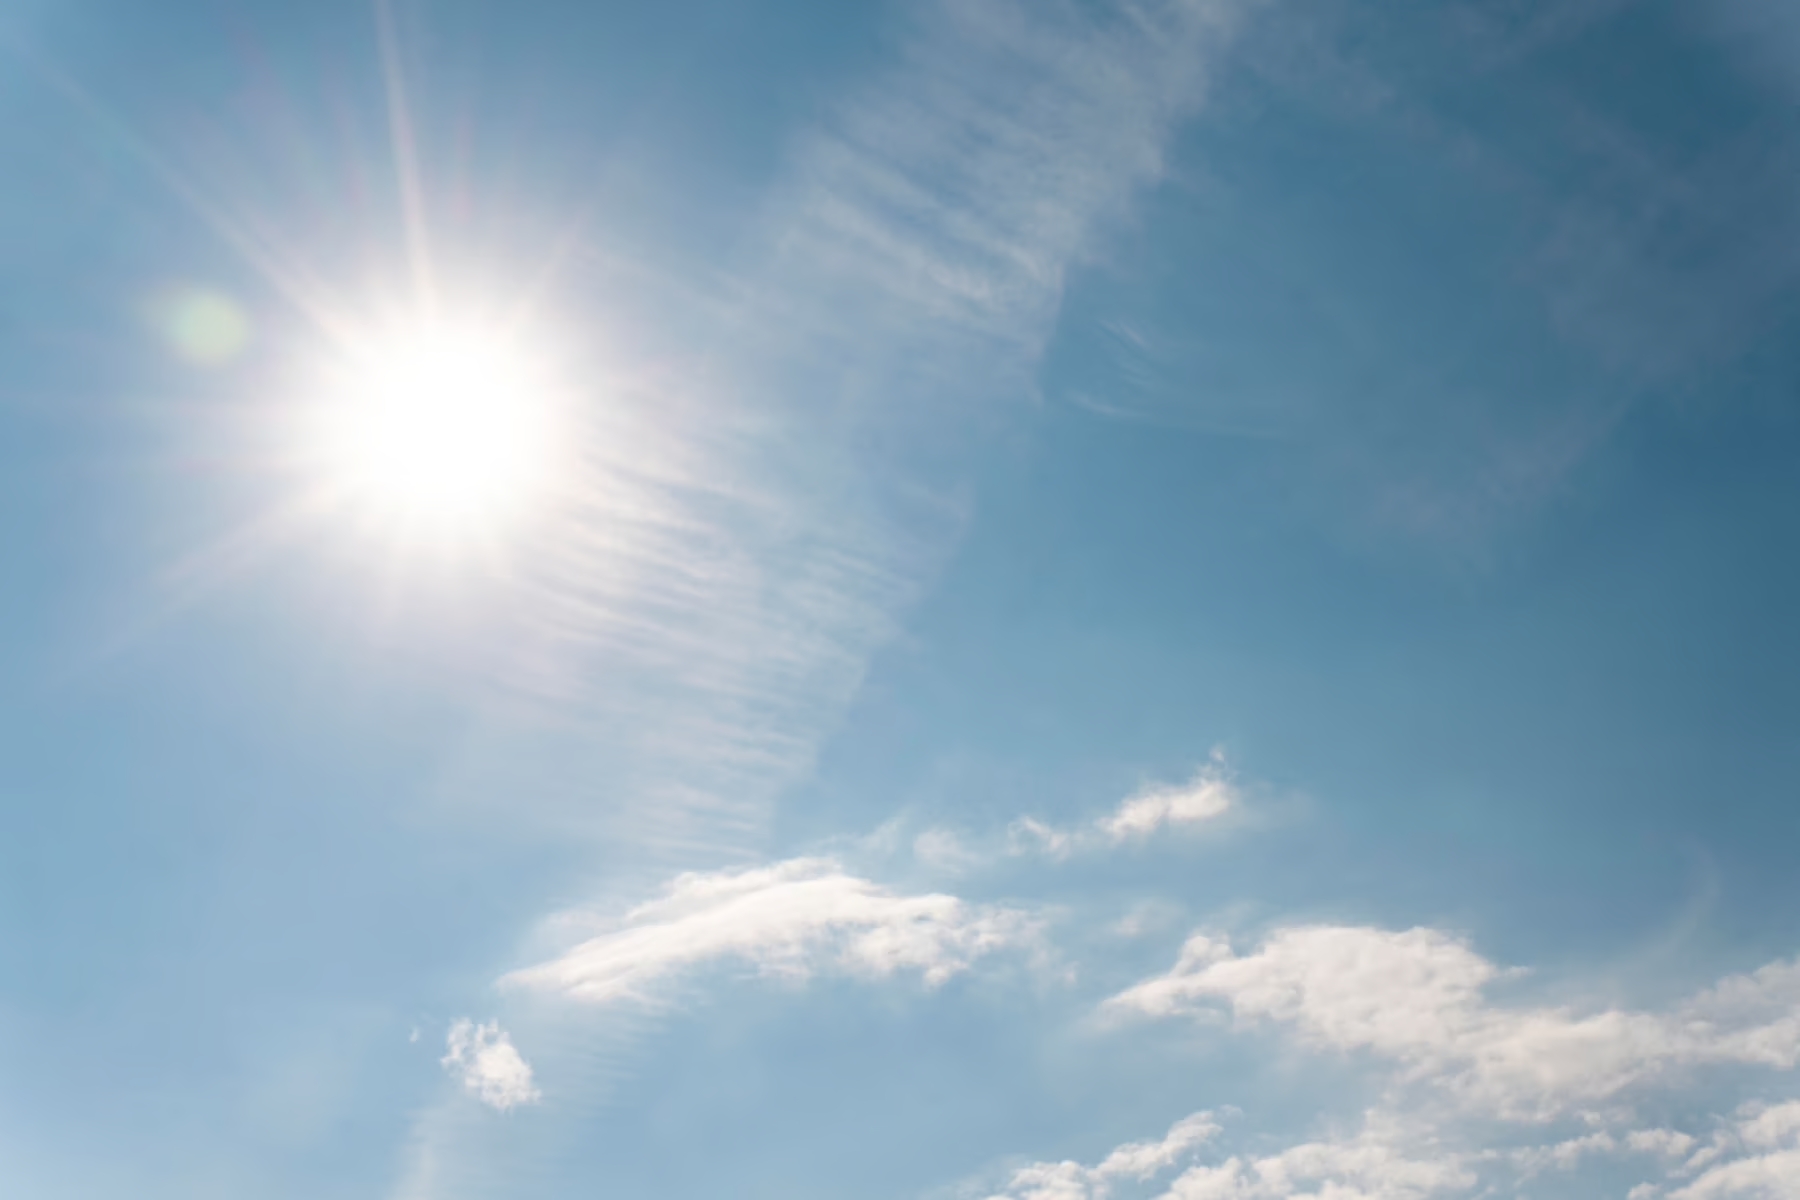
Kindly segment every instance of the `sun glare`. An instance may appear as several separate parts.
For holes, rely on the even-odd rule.
[[[456,532],[508,522],[540,498],[553,474],[556,441],[554,396],[542,357],[503,332],[479,326],[432,323],[389,333],[356,348],[330,376],[320,446],[333,490],[374,516],[413,530]]]

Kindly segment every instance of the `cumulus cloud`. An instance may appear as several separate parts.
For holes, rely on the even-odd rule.
[[[1147,837],[1167,827],[1195,826],[1214,820],[1231,811],[1238,801],[1236,789],[1217,764],[1201,771],[1185,785],[1148,787],[1127,799],[1116,812],[1100,821],[1099,828],[1115,842]]]
[[[1673,1200],[1789,1200],[1800,1195],[1800,1100],[1768,1106],[1750,1105],[1674,1172],[1678,1184],[1666,1194]]]
[[[1283,1200],[1302,1195],[1380,1200],[1409,1200],[1469,1190],[1477,1177],[1460,1155],[1440,1150],[1409,1148],[1378,1125],[1346,1139],[1306,1142],[1267,1156],[1232,1157],[1220,1164],[1193,1166],[1172,1182],[1165,1200]]]
[[[1188,1162],[1160,1191],[1161,1200],[1288,1200],[1292,1197],[1329,1197],[1333,1200],[1412,1200],[1469,1189],[1478,1181],[1465,1156],[1433,1144],[1429,1138],[1381,1113],[1371,1113],[1358,1131],[1347,1135],[1306,1141],[1270,1153],[1224,1156],[1214,1163],[1190,1163],[1196,1152],[1215,1141],[1222,1129],[1211,1112],[1200,1112],[1177,1123],[1160,1143],[1133,1143],[1120,1147],[1092,1168],[1075,1162],[1036,1163],[1014,1171],[1006,1188],[989,1200],[1103,1200],[1117,1180],[1132,1179],[1141,1183],[1164,1177]]]
[[[1670,1200],[1783,1200],[1796,1195],[1793,1157],[1800,1104],[1755,1110],[1714,1139],[1738,1157],[1701,1171],[1703,1153],[1683,1160],[1697,1143],[1691,1135],[1668,1129],[1600,1130],[1554,1142],[1502,1148],[1484,1144],[1480,1134],[1421,1112],[1376,1106],[1348,1127],[1256,1152],[1218,1150],[1222,1128],[1212,1112],[1202,1112],[1177,1123],[1162,1142],[1126,1144],[1092,1167],[1071,1161],[1035,1163],[1013,1170],[1007,1186],[988,1200],[1104,1200],[1118,1181],[1159,1182],[1151,1193],[1164,1200],[1429,1200],[1433,1197],[1511,1195],[1545,1171],[1574,1172],[1590,1159],[1652,1158],[1662,1163],[1662,1179],[1631,1189],[1632,1200],[1666,1196]]]
[[[477,1024],[467,1018],[453,1023],[448,1032],[446,1053],[440,1061],[446,1070],[459,1079],[466,1091],[491,1107],[503,1111],[522,1105],[537,1103],[541,1098],[530,1066],[496,1022]]]
[[[1489,995],[1498,983],[1521,975],[1481,956],[1463,939],[1440,930],[1308,925],[1277,930],[1252,951],[1239,954],[1226,939],[1199,933],[1188,940],[1173,968],[1110,999],[1111,1010],[1282,1031],[1304,1047],[1358,1055],[1382,1099],[1353,1134],[1334,1133],[1276,1151],[1229,1155],[1191,1165],[1168,1182],[1161,1200],[1285,1200],[1294,1196],[1408,1200],[1463,1194],[1509,1194],[1551,1171],[1581,1181],[1635,1160],[1653,1176],[1629,1190],[1632,1200],[1795,1200],[1800,1197],[1800,1101],[1752,1102],[1727,1117],[1702,1117],[1698,1130],[1644,1124],[1637,1108],[1659,1087],[1689,1112],[1707,1110],[1706,1093],[1692,1091],[1701,1066],[1792,1070],[1800,1061],[1800,966],[1784,961],[1725,979],[1680,1004],[1658,1011],[1500,1003]],[[1073,1164],[1039,1164],[1016,1173],[1010,1200],[1040,1200],[1022,1184],[1038,1179],[1083,1180]],[[1041,1192],[1045,1198],[1098,1196],[1099,1192]]]
[[[1215,1019],[1227,1011],[1241,1025],[1273,1023],[1293,1028],[1309,1045],[1345,1051],[1363,1051],[1399,1063],[1405,1078],[1442,1085],[1474,1109],[1505,1117],[1549,1118],[1613,1095],[1681,1064],[1736,1062],[1791,1068],[1800,1054],[1800,1030],[1791,1001],[1796,971],[1787,963],[1728,980],[1672,1013],[1604,1009],[1584,1014],[1568,1008],[1498,1005],[1487,1000],[1486,987],[1507,974],[1455,936],[1427,928],[1393,931],[1365,927],[1305,926],[1278,931],[1253,953],[1238,956],[1227,941],[1202,934],[1190,938],[1173,969],[1112,998],[1110,1007],[1160,1016],[1184,1015]]]
[[[1221,1128],[1211,1112],[1200,1112],[1175,1123],[1160,1141],[1131,1143],[1118,1147],[1095,1167],[1071,1161],[1032,1164],[1015,1171],[1006,1189],[991,1200],[1100,1200],[1110,1194],[1113,1184],[1121,1180],[1147,1181],[1163,1174],[1218,1135]]]
[[[970,904],[947,894],[903,895],[848,873],[833,859],[803,857],[753,869],[681,875],[658,898],[629,911],[614,929],[579,944],[552,961],[512,973],[504,982],[554,992],[594,1003],[654,999],[662,985],[681,972],[712,962],[737,961],[765,974],[803,978],[826,968],[873,977],[916,971],[929,987],[940,984],[982,957],[1007,947],[1038,945],[1038,919],[1018,909]]]
[[[1209,762],[1184,784],[1150,784],[1127,797],[1116,809],[1084,826],[1064,830],[1031,817],[1019,818],[1009,829],[1011,847],[1014,853],[1038,852],[1059,859],[1084,851],[1143,841],[1165,830],[1197,828],[1220,820],[1242,807],[1241,793],[1230,773],[1221,752],[1215,751]]]

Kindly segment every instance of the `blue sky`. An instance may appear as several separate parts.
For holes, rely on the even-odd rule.
[[[531,1200],[593,1195],[974,1200],[1432,1200],[1461,1197],[1771,1200],[1800,1196],[1800,807],[1799,476],[1800,20],[1772,0],[1043,0],[481,4],[466,0],[10,0],[0,16],[0,1195]]]

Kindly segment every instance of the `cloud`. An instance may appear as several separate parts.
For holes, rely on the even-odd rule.
[[[831,859],[800,858],[748,870],[682,874],[657,898],[630,911],[614,929],[579,944],[552,961],[507,975],[505,983],[558,993],[592,1003],[654,1000],[669,979],[704,964],[735,960],[765,974],[804,978],[824,969],[877,978],[915,970],[929,987],[939,985],[982,957],[1005,948],[1038,945],[1039,922],[1018,909],[970,904],[947,894],[901,895],[847,873]]]
[[[1792,1200],[1800,1196],[1800,1100],[1753,1101],[1729,1117],[1700,1117],[1700,1130],[1645,1124],[1637,1106],[1656,1087],[1690,1113],[1715,1108],[1692,1068],[1727,1066],[1793,1069],[1800,1060],[1800,964],[1785,961],[1730,977],[1665,1011],[1497,1004],[1488,993],[1522,974],[1486,960],[1459,937],[1430,927],[1396,931],[1360,926],[1305,925],[1276,930],[1251,953],[1238,954],[1225,938],[1191,936],[1173,968],[1110,999],[1110,1009],[1284,1031],[1308,1048],[1357,1054],[1380,1098],[1350,1133],[1336,1128],[1278,1150],[1224,1154],[1189,1165],[1167,1182],[1160,1200],[1284,1200],[1298,1196],[1369,1200],[1418,1200],[1462,1194],[1511,1194],[1549,1172],[1615,1188],[1621,1163],[1635,1159],[1654,1176],[1629,1189],[1632,1200]],[[1039,1163],[1014,1171],[1004,1200],[1092,1200],[1106,1193],[1100,1170],[1071,1163]],[[1184,1151],[1194,1155],[1219,1141],[1211,1135]]]
[[[1402,1079],[1437,1084],[1471,1108],[1505,1118],[1547,1119],[1612,1096],[1681,1064],[1738,1063],[1791,1068],[1800,1056],[1800,1030],[1794,1000],[1800,970],[1787,962],[1728,979],[1670,1014],[1603,1009],[1583,1015],[1567,1007],[1504,1006],[1489,1002],[1484,989],[1509,975],[1451,934],[1425,927],[1396,932],[1366,927],[1318,925],[1280,929],[1252,954],[1236,955],[1228,941],[1201,934],[1190,937],[1173,969],[1111,998],[1109,1007],[1152,1015],[1215,1019],[1227,1009],[1240,1026],[1272,1023],[1293,1028],[1308,1045],[1342,1051],[1362,1051],[1399,1064]]]
[[[903,7],[890,60],[858,82],[813,127],[789,132],[787,162],[740,234],[741,261],[692,263],[684,247],[646,248],[626,290],[585,324],[610,331],[609,352],[580,367],[606,396],[586,414],[579,453],[590,468],[522,554],[525,595],[510,608],[522,625],[504,676],[604,757],[611,788],[630,802],[597,806],[570,770],[530,789],[569,829],[740,849],[767,818],[774,796],[798,778],[860,684],[867,664],[953,549],[966,523],[970,457],[995,426],[999,406],[1034,394],[1038,357],[1054,331],[1066,274],[1138,192],[1161,178],[1170,131],[1199,106],[1212,65],[1253,0],[929,0]],[[609,269],[595,291],[615,286],[616,238],[590,249]],[[505,779],[482,791],[513,796],[527,789]]]
[[[1130,1143],[1117,1148],[1096,1166],[1090,1167],[1071,1161],[1032,1164],[1015,1171],[1004,1192],[991,1200],[1099,1200],[1109,1194],[1114,1183],[1120,1180],[1148,1181],[1169,1170],[1199,1147],[1217,1137],[1221,1128],[1211,1112],[1200,1112],[1176,1122],[1161,1141]]]
[[[1770,1105],[1749,1105],[1674,1171],[1678,1185],[1666,1194],[1673,1200],[1789,1200],[1800,1195],[1800,1100]],[[1692,1138],[1678,1152],[1685,1152]]]
[[[465,1090],[482,1102],[500,1111],[506,1111],[521,1105],[539,1103],[542,1095],[535,1085],[532,1068],[513,1045],[509,1037],[495,1021],[478,1025],[468,1019],[459,1019],[449,1028],[446,1053],[440,1062],[450,1073],[460,1079]]]
[[[1348,1130],[1329,1129],[1278,1148],[1247,1152],[1214,1151],[1214,1162],[1191,1162],[1220,1142],[1221,1127],[1212,1112],[1200,1112],[1176,1124],[1162,1142],[1124,1144],[1092,1168],[1073,1161],[1034,1163],[1012,1171],[1007,1185],[989,1200],[1105,1200],[1116,1182],[1164,1180],[1155,1193],[1161,1200],[1420,1200],[1442,1196],[1512,1194],[1548,1169],[1571,1174],[1592,1158],[1652,1157],[1663,1161],[1665,1179],[1694,1175],[1694,1163],[1679,1161],[1696,1142],[1690,1135],[1666,1129],[1634,1130],[1621,1135],[1602,1130],[1548,1144],[1505,1148],[1484,1144],[1483,1132],[1444,1124],[1435,1114],[1378,1107],[1365,1111]],[[1795,1195],[1791,1160],[1797,1104],[1771,1109],[1769,1152],[1749,1154],[1710,1170],[1668,1195],[1671,1200],[1707,1200],[1741,1197],[1751,1200],[1784,1200]],[[1754,1143],[1760,1114],[1719,1135],[1738,1148]],[[1664,1183],[1644,1183],[1631,1191],[1634,1200],[1664,1194]]]
[[[486,775],[471,767],[467,794],[528,801],[557,833],[644,848],[631,858],[647,870],[697,848],[708,863],[758,840],[776,795],[801,775],[861,684],[866,665],[961,537],[971,454],[995,428],[998,398],[1029,399],[1070,267],[1095,251],[1096,235],[1160,176],[1171,130],[1199,107],[1211,67],[1254,0],[931,0],[903,7],[889,52],[806,128],[782,132],[791,152],[759,207],[733,198],[719,210],[746,255],[731,262],[674,242],[624,254],[601,226],[566,262],[592,268],[581,293],[615,298],[582,322],[605,340],[579,365],[606,402],[593,405],[579,448],[593,470],[520,553],[519,644],[498,673],[549,711],[555,753],[496,753]],[[658,997],[677,977],[706,964],[735,963],[766,972],[916,973],[935,984],[1000,945],[1032,941],[1030,918],[941,896],[899,896],[824,863],[689,877],[591,940],[508,981],[599,1002]],[[470,1153],[444,1125],[422,1133],[420,1155],[453,1162]]]
[[[1228,1156],[1215,1163],[1190,1165],[1168,1182],[1160,1200],[1282,1200],[1302,1196],[1350,1200],[1412,1200],[1470,1189],[1478,1180],[1463,1155],[1431,1144],[1430,1139],[1385,1115],[1372,1112],[1357,1133],[1302,1142],[1272,1153]],[[1219,1136],[1221,1128],[1212,1112],[1201,1112],[1176,1123],[1161,1142],[1122,1145],[1093,1168],[1073,1162],[1037,1163],[1015,1170],[1007,1186],[990,1200],[1104,1200],[1114,1182],[1127,1178],[1143,1182],[1165,1176]]]
[[[579,448],[593,468],[562,513],[517,555],[529,594],[506,607],[524,627],[504,675],[543,705],[566,755],[507,753],[467,787],[469,795],[528,797],[559,833],[644,847],[636,862],[652,865],[696,848],[710,860],[758,841],[776,795],[803,773],[861,683],[866,665],[961,537],[972,454],[996,428],[998,405],[1035,394],[1038,357],[1054,330],[1066,274],[1140,190],[1158,181],[1170,132],[1198,108],[1212,67],[1252,0],[927,0],[898,14],[891,50],[808,128],[783,132],[792,152],[736,242],[747,254],[729,263],[674,243],[620,257],[618,238],[596,236],[567,261],[601,265],[585,283],[616,300],[584,324],[605,334],[588,371],[603,394]],[[734,962],[762,971],[914,971],[935,983],[998,945],[1031,940],[1028,917],[942,897],[898,896],[829,866],[788,866],[688,878],[602,935],[509,981],[602,1002],[659,995],[674,978],[705,963]],[[419,1157],[469,1155],[445,1126],[423,1132]],[[717,215],[732,222],[744,207],[735,198]]]
[[[1284,1200],[1301,1195],[1362,1200],[1408,1200],[1465,1191],[1476,1183],[1476,1177],[1460,1155],[1440,1150],[1410,1148],[1379,1125],[1374,1125],[1346,1139],[1307,1142],[1261,1157],[1233,1157],[1217,1165],[1194,1166],[1172,1181],[1165,1200]]]
[[[1065,271],[1086,248],[1096,225],[1164,171],[1163,146],[1173,125],[1198,105],[1211,63],[1252,3],[1245,0],[1160,0],[1092,5],[1012,0],[923,4],[897,70],[847,106],[834,125],[809,142],[800,158],[792,221],[780,245],[786,258],[806,265],[828,292],[931,323],[931,339],[975,332],[1017,364],[1038,351],[1054,319]],[[811,308],[828,325],[838,319]]]
[[[1099,822],[1099,828],[1115,842],[1145,838],[1167,827],[1197,826],[1226,815],[1239,803],[1236,789],[1220,770],[1209,768],[1200,772],[1186,785],[1153,787],[1141,791],[1123,803],[1117,812]]]
[[[1083,827],[1062,829],[1028,816],[1014,821],[1008,830],[1012,853],[1037,852],[1059,860],[1077,853],[1144,841],[1163,831],[1197,828],[1212,824],[1242,809],[1242,794],[1228,771],[1222,753],[1215,751],[1210,761],[1184,784],[1150,784],[1125,799],[1116,810]]]

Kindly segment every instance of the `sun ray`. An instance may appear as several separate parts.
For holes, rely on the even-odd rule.
[[[415,293],[415,300],[428,314],[435,309],[437,302],[433,264],[415,129],[406,84],[398,27],[391,0],[374,0],[377,34],[396,179],[399,192],[407,254]]]
[[[178,202],[189,210],[256,274],[326,336],[337,340],[350,334],[329,290],[299,265],[184,175],[150,140],[135,130],[89,89],[52,61],[39,49],[10,38],[1,41],[50,88],[135,158]]]

